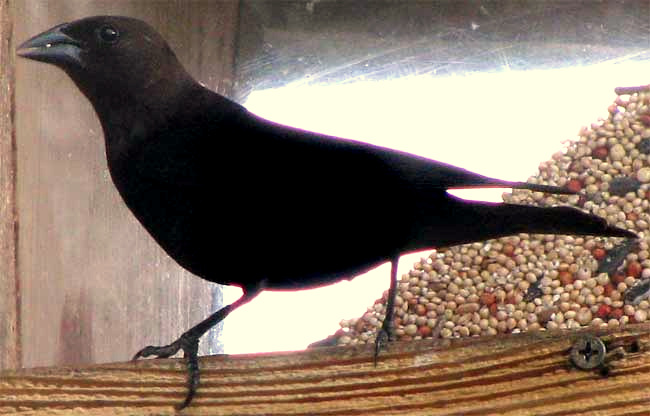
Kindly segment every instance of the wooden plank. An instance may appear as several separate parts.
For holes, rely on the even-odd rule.
[[[106,164],[102,131],[92,107],[63,72],[52,66],[20,59],[16,63],[16,117],[18,173],[17,202],[21,222],[18,255],[20,265],[23,362],[25,367],[116,361],[128,359],[143,346],[169,343],[192,325],[206,317],[213,307],[212,284],[202,281],[182,269],[160,249],[124,205],[110,180]],[[15,2],[15,39],[19,42],[57,24],[92,15],[106,14],[127,15],[147,21],[163,34],[191,73],[212,88],[227,94],[232,70],[237,2],[194,2],[190,7],[186,2],[38,0]],[[201,344],[201,353],[209,353],[209,346],[205,338]]]
[[[289,353],[231,356],[211,356],[201,360],[202,384],[193,405],[182,413],[189,415],[348,415],[352,414],[393,415],[592,415],[647,415],[650,401],[650,324],[630,325],[626,330],[598,333],[612,351],[626,351],[620,355],[612,352],[607,377],[597,370],[587,371],[577,369],[569,363],[569,352],[575,339],[586,332],[544,332],[455,340],[432,346],[431,340],[393,344],[374,367],[371,347],[333,347]],[[0,413],[35,415],[48,414],[55,409],[67,415],[147,414],[166,415],[175,413],[173,406],[181,402],[185,391],[185,370],[181,360],[149,360],[132,363],[120,363],[71,368],[48,368],[0,373]]]
[[[14,130],[14,63],[12,30],[13,26],[12,5],[11,0],[0,0],[0,369],[16,368],[20,366],[19,321],[18,305],[19,297],[16,269],[16,229],[17,225],[15,189],[16,179],[16,154]]]

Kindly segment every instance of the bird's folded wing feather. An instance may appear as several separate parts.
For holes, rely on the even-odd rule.
[[[493,187],[513,187],[553,193],[571,193],[559,187],[505,181],[480,175],[461,168],[408,153],[288,127],[258,117],[233,102],[228,108],[221,102],[216,105],[206,105],[203,111],[192,110],[192,117],[184,117],[171,123],[175,128],[157,131],[155,140],[146,141],[138,156],[138,168],[145,177],[179,186],[213,186],[221,181],[215,179],[232,175],[257,177],[260,186],[281,185],[277,182],[300,176],[311,181],[311,186],[340,186],[345,183],[352,187],[364,187],[372,191],[396,185],[423,190]]]

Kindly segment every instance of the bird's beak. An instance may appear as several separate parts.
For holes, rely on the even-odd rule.
[[[17,50],[17,54],[22,57],[63,67],[72,65],[77,66],[83,66],[81,55],[82,50],[80,42],[63,32],[68,26],[68,24],[61,24],[31,38],[19,46]]]

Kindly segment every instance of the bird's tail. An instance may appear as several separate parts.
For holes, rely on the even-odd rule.
[[[554,207],[541,207],[511,204],[499,204],[486,210],[482,203],[477,203],[474,207],[480,215],[481,211],[496,222],[498,229],[503,229],[509,234],[513,232],[524,233],[532,233],[603,236],[631,238],[637,238],[635,233],[608,224],[606,220],[599,216],[587,213],[575,208],[566,206]]]
[[[421,220],[412,236],[409,249],[418,250],[428,248],[443,247],[502,237],[521,233],[538,234],[585,235],[631,238],[638,238],[634,233],[608,224],[604,218],[567,206],[557,207],[541,207],[502,203],[492,203],[460,200],[450,196],[446,202],[435,207],[429,205],[428,212],[421,216]]]

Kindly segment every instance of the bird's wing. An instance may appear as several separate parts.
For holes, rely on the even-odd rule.
[[[558,194],[570,194],[575,193],[563,187],[537,184],[522,182],[512,182],[485,176],[448,164],[408,153],[382,148],[378,148],[377,153],[390,160],[390,164],[396,168],[400,176],[406,178],[408,182],[413,183],[424,189],[446,189],[481,188],[511,188]]]
[[[238,105],[212,93],[200,106],[188,104],[188,109],[171,118],[157,130],[147,131],[148,139],[140,141],[129,154],[130,162],[141,177],[175,186],[208,187],[218,190],[220,186],[229,186],[228,178],[236,177],[238,183],[250,182],[254,188],[270,187],[280,189],[290,181],[304,184],[306,193],[312,188],[333,186],[375,188],[378,184],[389,185],[386,181],[395,174],[387,165],[391,161],[386,157],[380,158],[373,146],[348,140],[344,140],[280,125],[257,117]]]
[[[428,191],[469,188],[511,188],[558,194],[572,194],[573,192],[563,187],[536,184],[524,182],[512,182],[484,176],[452,165],[404,152],[360,142],[328,136],[279,125],[250,115],[255,124],[262,125],[269,130],[283,133],[277,134],[294,137],[294,143],[313,148],[319,156],[323,148],[328,148],[331,153],[329,157],[333,160],[337,160],[339,155],[345,155],[349,157],[351,166],[356,165],[355,159],[359,158],[360,166],[374,165],[377,169],[389,171],[392,177],[402,184],[423,191]]]
[[[250,174],[257,177],[260,186],[273,186],[287,180],[310,180],[313,187],[343,186],[370,193],[395,186],[414,188],[421,190],[493,187],[512,187],[552,193],[571,193],[564,188],[520,182],[510,182],[484,176],[447,164],[404,152],[311,132],[278,124],[253,115],[237,104],[206,90],[204,98],[197,103],[188,103],[187,110],[154,135],[157,139],[147,141],[139,155],[141,159],[137,163],[143,173],[153,179],[179,185],[192,186],[214,186],[224,176]]]

